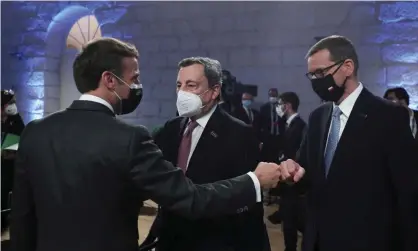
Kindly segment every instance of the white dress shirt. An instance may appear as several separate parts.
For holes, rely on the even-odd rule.
[[[293,114],[287,118],[286,123],[286,128],[288,128],[290,124],[293,120],[295,118],[298,116],[298,113],[295,113]]]
[[[114,110],[112,106],[108,102],[101,98],[93,95],[87,94],[82,94],[80,98],[78,99],[81,100],[90,101],[94,102],[99,103],[106,106],[107,107],[113,112],[114,112]]]
[[[363,89],[363,86],[360,82],[359,85],[349,96],[347,96],[338,106],[342,113],[341,112],[340,119],[340,124],[339,139],[340,139],[346,125],[349,117],[356,101],[358,98],[360,94]],[[328,139],[332,126],[332,120],[331,122],[328,133],[327,142],[328,144]],[[333,105],[333,109],[336,107],[335,102]],[[326,150],[326,145],[325,148]]]
[[[187,165],[187,167],[189,163],[194,151],[203,132],[210,118],[218,106],[214,106],[208,113],[196,120],[197,124],[198,124],[192,133],[191,146],[190,153],[188,158]],[[256,175],[252,172],[251,172],[246,173],[250,176],[254,183],[256,192],[256,200],[257,202],[261,202],[261,186],[259,181]]]

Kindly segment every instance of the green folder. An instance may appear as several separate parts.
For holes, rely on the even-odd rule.
[[[10,133],[6,135],[2,145],[1,148],[2,150],[19,143],[20,137],[20,136],[14,134],[10,134]]]

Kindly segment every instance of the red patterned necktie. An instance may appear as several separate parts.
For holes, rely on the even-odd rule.
[[[193,130],[197,127],[198,123],[195,121],[190,121],[187,126],[186,131],[183,135],[179,148],[178,154],[177,165],[180,169],[181,168],[185,173],[187,169],[187,164],[191,149],[192,135]]]

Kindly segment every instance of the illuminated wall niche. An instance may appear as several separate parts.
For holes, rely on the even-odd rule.
[[[77,52],[77,48],[81,48],[81,45],[77,44],[73,41],[68,41],[69,34],[77,39],[81,36],[82,37],[85,30],[84,20],[94,24],[91,18],[82,19],[93,14],[89,8],[77,5],[70,5],[54,16],[47,29],[47,36],[45,42],[45,69],[42,73],[42,79],[39,76],[38,81],[42,80],[43,85],[43,96],[37,100],[39,104],[35,107],[28,105],[31,112],[28,119],[29,121],[60,110],[61,106],[61,95],[62,91],[61,72],[63,62],[72,65],[72,62],[67,62],[61,59],[65,56],[68,46],[65,46],[69,43],[73,51],[74,56]],[[67,68],[66,73],[72,76],[72,66],[71,68]],[[77,25],[83,24],[80,30],[73,29],[74,25],[79,26]],[[85,43],[81,39],[80,42]]]
[[[89,15],[81,18],[73,25],[69,32],[66,43],[67,48],[73,48],[81,51],[82,47],[90,41],[96,38],[100,38],[102,36],[100,27],[99,23],[97,19],[94,15]]]
[[[61,86],[60,91],[60,109],[64,109],[68,107],[71,103],[81,95],[77,89],[74,81],[72,67],[76,54],[82,50],[83,46],[87,44],[91,40],[102,37],[102,33],[100,27],[100,25],[97,19],[94,15],[88,15],[83,17],[82,17],[74,23],[69,32],[66,41],[66,48],[62,55],[61,59],[60,76],[60,82]]]

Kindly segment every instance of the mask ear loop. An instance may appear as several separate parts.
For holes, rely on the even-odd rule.
[[[209,88],[202,93],[198,95],[198,96],[202,103],[202,106],[199,108],[202,109],[207,106],[207,104],[203,104],[203,100],[202,102],[201,96],[208,92],[211,88]]]
[[[346,61],[342,61],[338,67],[337,67],[331,74],[333,77],[334,75],[341,67],[344,63]],[[343,88],[345,88],[345,84],[348,78],[347,76],[342,85]],[[328,90],[328,91],[332,91],[333,89],[333,87],[329,87]]]
[[[119,100],[119,102],[117,111],[115,111],[115,114],[120,115],[120,114],[122,111],[122,99],[120,95],[114,90],[113,91],[113,92],[115,95]],[[116,78],[119,85],[121,84],[120,82],[124,83],[122,84],[126,84],[126,83],[114,74],[111,72],[112,75]],[[129,88],[129,85],[128,86]]]

